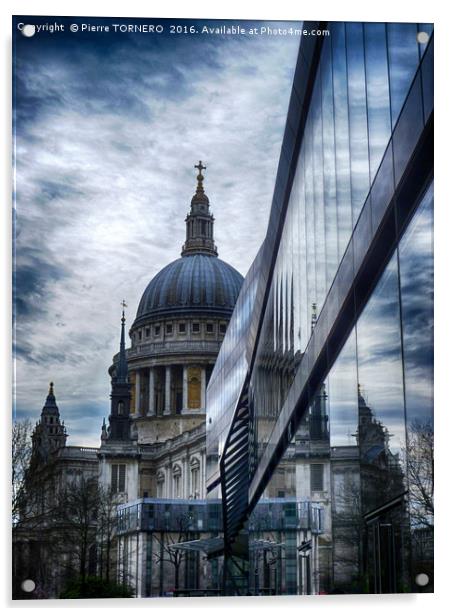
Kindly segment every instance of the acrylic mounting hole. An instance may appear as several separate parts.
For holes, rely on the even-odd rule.
[[[427,585],[429,582],[429,577],[428,575],[424,573],[421,573],[416,576],[415,581],[417,585],[422,587]]]
[[[35,582],[33,580],[29,579],[23,581],[21,587],[24,592],[32,592],[35,590],[36,586]]]
[[[35,34],[36,30],[36,29],[35,25],[29,24],[25,24],[22,29],[22,32],[23,36],[27,37],[31,37]]]
[[[422,31],[417,34],[417,42],[420,44],[425,44],[428,42],[429,38],[429,36],[427,32]]]

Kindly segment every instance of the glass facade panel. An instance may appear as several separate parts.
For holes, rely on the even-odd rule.
[[[431,35],[433,31],[433,24],[425,23],[417,24],[418,32],[418,43],[420,56],[421,58],[426,49]],[[428,39],[426,41],[424,34],[428,35]],[[419,33],[421,35],[419,38]]]
[[[313,157],[314,202],[315,254],[315,265],[316,287],[314,301],[320,311],[326,292],[326,259],[325,236],[325,208],[323,178],[323,143],[322,114],[321,77],[316,82],[313,96],[312,107],[313,115],[312,119]]]
[[[397,65],[406,67],[407,59],[402,51],[408,44],[413,29],[411,24],[391,24],[392,62],[388,62],[388,26],[384,24],[334,23],[331,28],[331,38],[324,44],[285,220],[251,382],[257,418],[257,437],[260,453],[269,440],[273,427],[286,398],[299,363],[309,363],[306,348],[312,327],[317,321],[331,283],[336,277],[334,296],[340,306],[348,290],[391,197],[393,159],[392,148],[387,146],[391,133],[390,110],[390,95],[407,95],[414,73],[402,79],[396,69]],[[395,137],[396,167],[400,172],[406,161],[402,153],[411,151],[420,128],[416,128],[408,140],[406,132],[416,118],[419,126],[421,93],[418,79],[412,89],[403,120],[397,128]],[[325,332],[315,337],[317,343],[312,350],[314,359],[334,315],[328,315],[321,322]],[[349,247],[337,271],[337,264],[350,237],[352,216],[357,227],[353,243]],[[370,207],[369,187],[379,169]],[[259,419],[262,429],[259,435]]]
[[[246,360],[256,351],[248,376],[252,424],[249,498],[289,500],[285,527],[287,532],[291,499],[300,500],[304,518],[321,520],[321,536],[313,541],[313,527],[300,527],[295,535],[254,535],[253,542],[271,541],[271,547],[259,543],[251,559],[255,590],[304,593],[367,592],[385,593],[415,590],[415,572],[432,572],[431,542],[433,534],[431,503],[419,503],[419,493],[414,488],[413,469],[422,468],[423,480],[431,476],[426,458],[420,461],[412,453],[414,443],[428,450],[431,443],[432,377],[432,309],[431,188],[402,237],[391,221],[395,221],[394,194],[401,177],[406,177],[408,160],[418,154],[418,140],[427,116],[425,101],[432,101],[427,69],[433,49],[418,42],[416,33],[428,30],[425,24],[385,24],[333,23],[321,51],[296,164],[287,174],[293,178],[281,233],[271,254],[264,245],[261,257],[271,276],[258,287],[256,298],[262,303],[265,287],[269,297],[262,314],[255,310],[251,321],[253,335],[259,334],[254,348],[248,341]],[[270,217],[269,233],[274,238],[285,199],[280,189]],[[415,210],[419,195],[405,195],[405,211]],[[277,543],[296,546],[291,558]],[[229,343],[239,344],[247,329]]]
[[[426,122],[433,109],[433,100],[434,92],[433,81],[434,77],[433,54],[433,39],[428,47],[425,58],[423,62],[422,69],[423,93],[424,115],[424,122]]]
[[[386,210],[387,206],[394,194],[394,177],[393,154],[392,143],[390,143],[386,150],[383,160],[378,170],[372,189],[371,198],[372,220],[372,230],[374,234],[379,226]]]
[[[251,381],[256,411],[256,431],[260,454],[268,441],[310,337],[351,236],[353,223],[361,227],[340,266],[335,294],[339,303],[344,299],[341,291],[349,288],[355,274],[355,265],[361,262],[371,238],[392,194],[392,148],[386,148],[391,135],[390,68],[388,60],[387,26],[383,24],[335,23],[331,25],[331,36],[324,42],[281,238]],[[414,74],[401,80],[395,67],[405,66],[406,60],[401,50],[412,33],[412,23],[393,28],[392,85],[396,96],[406,96]],[[398,169],[404,166],[403,152],[409,152],[418,131],[407,142],[405,133],[414,118],[410,115],[398,129],[402,135],[399,146],[395,145]],[[380,167],[371,207],[364,208],[371,184]],[[324,335],[316,337],[315,353],[324,340]],[[329,322],[329,314],[322,322],[325,330]]]
[[[311,306],[318,301],[316,290],[316,279],[315,274],[316,270],[315,249],[315,229],[314,196],[313,159],[312,153],[313,151],[312,142],[313,144],[312,125],[308,121],[305,140],[306,145],[303,152],[304,163],[301,165],[304,170],[305,200],[306,227],[307,249],[306,273],[307,285],[307,306]],[[306,321],[310,332],[310,317],[305,305],[304,309]]]
[[[399,258],[403,336],[407,440],[406,447],[407,482],[408,482],[412,556],[412,581],[421,573],[428,575],[429,583],[423,590],[433,592],[433,531],[434,527],[433,440],[433,186],[427,192],[410,226],[399,247]]]
[[[363,482],[363,511],[369,511],[403,493],[405,489],[404,479],[405,475],[401,456],[405,447],[405,431],[402,354],[397,259],[396,254],[391,260],[357,324],[357,345],[359,393],[359,418],[358,437],[361,462],[369,467],[368,479]]]
[[[349,447],[356,444],[356,431],[358,423],[358,392],[356,346],[356,335],[354,329],[329,374],[328,381],[328,405],[330,421],[331,447]]]
[[[396,253],[389,263],[357,324],[358,374],[358,422],[357,439],[360,468],[361,490],[361,509],[364,526],[362,540],[364,557],[363,566],[363,582],[370,592],[384,593],[403,592],[409,583],[409,521],[405,495],[407,490],[405,453],[406,449],[406,430],[404,398],[398,264]]]
[[[345,37],[345,23],[333,24],[331,35],[333,75],[333,93],[335,155],[337,210],[337,220],[339,260],[342,256],[349,241],[352,229],[350,168],[349,119],[347,81],[347,67]]]
[[[341,305],[393,193],[393,164],[397,173],[397,181],[422,127],[420,76],[415,82],[405,107],[405,112],[396,129],[393,146],[387,144],[391,136],[390,68],[388,58],[388,26],[384,24],[334,23],[331,29],[331,38],[324,43],[280,242],[251,383],[256,412],[256,433],[259,444],[258,460],[268,441],[299,364],[303,359],[313,326],[317,321],[332,283],[336,277],[334,297]],[[408,41],[409,34],[401,36],[401,28],[393,28],[394,48],[392,74],[393,86],[399,77],[394,67],[402,62],[401,41]],[[323,345],[332,314],[320,319],[324,331],[315,336],[314,357]],[[410,79],[403,79],[397,94],[406,96],[414,75],[410,73]],[[356,226],[353,243],[349,245],[353,222]],[[377,178],[371,198],[369,188],[378,172]],[[403,24],[407,31],[412,34],[412,24]]]
[[[322,61],[323,66],[322,79],[322,118],[323,162],[324,194],[325,211],[324,215],[325,223],[326,267],[326,289],[330,286],[335,274],[338,263],[339,252],[338,243],[339,239],[338,232],[338,224],[336,188],[335,148],[334,125],[333,82],[331,47],[330,40],[324,45]]]
[[[391,134],[390,100],[386,38],[386,24],[364,24],[365,48],[365,60],[367,98],[369,141],[370,175],[373,179],[377,170]]]
[[[405,104],[404,111],[394,131],[394,162],[395,182],[398,183],[402,175],[414,146],[423,128],[424,123],[421,87],[421,78],[418,73]]]
[[[403,329],[404,359],[407,418],[408,422],[432,423],[433,409],[433,238],[433,186],[427,192],[408,230],[400,243],[399,249],[401,298]]]
[[[388,50],[390,82],[391,104],[392,127],[394,128],[398,118],[409,87],[412,81],[419,62],[419,54],[417,38],[418,30],[416,24],[398,23],[387,24],[388,42]]]
[[[352,207],[353,221],[355,224],[369,189],[369,153],[366,96],[366,86],[364,52],[364,44],[363,25],[359,23],[346,23],[346,39],[347,61],[349,117],[350,145],[350,159],[352,198]]]
[[[218,473],[218,464],[230,423],[240,395],[248,368],[247,357],[248,346],[253,337],[252,324],[253,310],[258,303],[257,292],[262,260],[262,249],[258,254],[246,277],[227,329],[215,366],[209,381],[206,399],[207,412],[206,425],[207,438],[206,469],[207,485]]]

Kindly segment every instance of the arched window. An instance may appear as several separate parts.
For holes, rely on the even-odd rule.
[[[190,462],[190,496],[195,499],[201,497],[200,490],[200,463],[199,459],[194,457]]]
[[[173,497],[176,498],[181,498],[182,484],[182,474],[181,467],[177,464],[173,466]]]
[[[124,415],[124,403],[121,399],[118,403],[118,415]]]
[[[160,471],[157,475],[157,496],[158,498],[162,498],[164,497],[165,483],[165,478],[164,473]]]

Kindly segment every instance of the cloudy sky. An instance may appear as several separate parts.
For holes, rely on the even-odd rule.
[[[15,316],[15,417],[38,419],[50,380],[54,381],[57,400],[70,435],[69,444],[98,445],[102,418],[108,415],[110,386],[107,369],[118,346],[121,299],[128,301],[128,325],[132,324],[140,297],[151,278],[166,264],[179,257],[185,233],[184,221],[196,183],[193,165],[201,158],[207,165],[205,186],[215,218],[215,234],[220,256],[245,274],[265,234],[299,40],[297,36],[271,36],[169,35],[169,21],[161,20],[165,34],[71,33],[68,24],[144,23],[136,19],[20,18],[26,23],[63,23],[67,32],[39,33],[28,39],[14,29],[15,177]],[[246,27],[260,27],[262,22],[241,24]],[[208,25],[229,25],[209,20]],[[270,26],[284,27],[281,21]]]

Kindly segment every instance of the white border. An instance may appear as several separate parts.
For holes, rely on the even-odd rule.
[[[133,608],[167,612],[230,611],[258,610],[267,613],[277,610],[301,611],[308,610],[321,614],[341,611],[381,615],[382,611],[425,615],[427,610],[445,608],[452,600],[448,595],[449,585],[452,592],[452,576],[449,562],[451,529],[448,523],[451,512],[451,456],[447,454],[451,446],[451,415],[452,381],[450,326],[451,320],[452,255],[449,248],[452,242],[450,179],[452,172],[450,117],[452,113],[451,94],[452,30],[446,3],[439,0],[400,2],[393,0],[376,0],[372,2],[345,0],[326,0],[310,3],[283,0],[260,2],[233,0],[220,4],[205,0],[193,2],[170,0],[161,3],[132,0],[122,3],[103,2],[99,0],[57,1],[56,0],[2,2],[0,23],[2,48],[6,52],[2,64],[2,90],[9,94],[1,102],[3,144],[0,166],[3,190],[1,229],[0,308],[1,321],[2,365],[0,389],[3,402],[1,409],[5,426],[9,425],[11,402],[11,370],[10,357],[11,335],[10,283],[11,253],[10,229],[11,175],[11,110],[11,14],[70,15],[139,17],[170,17],[291,20],[316,19],[343,21],[406,21],[435,23],[435,113],[437,125],[435,155],[435,273],[436,277],[435,328],[435,393],[437,516],[436,524],[435,595],[295,597],[261,598],[110,600],[10,602],[10,549],[4,550],[1,575],[2,606],[24,614],[35,609],[76,609],[102,613]],[[4,543],[10,545],[8,504],[9,498],[9,456],[3,461]],[[2,429],[3,451],[10,452],[10,429]]]

